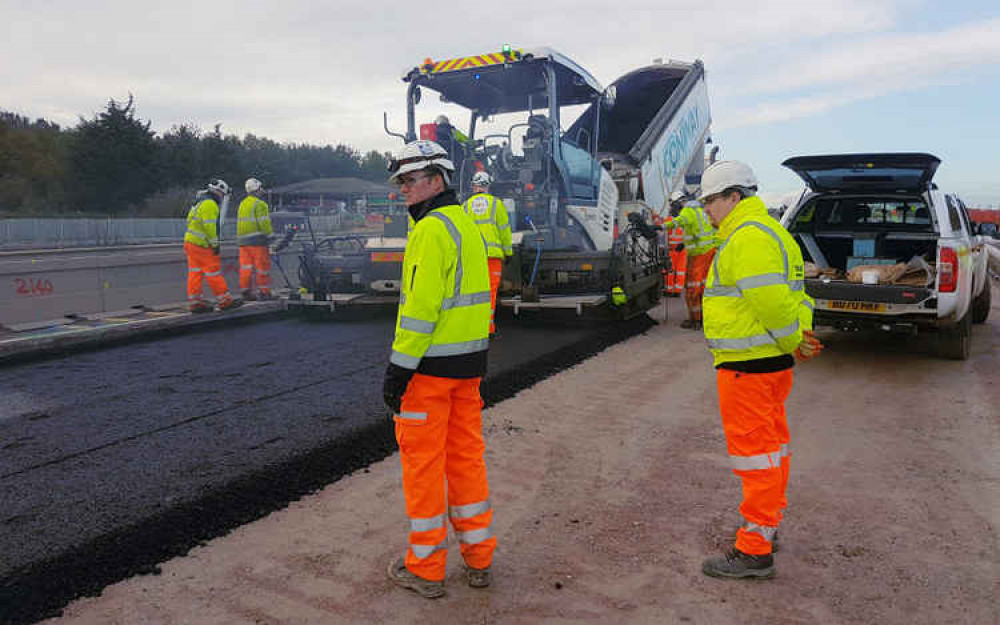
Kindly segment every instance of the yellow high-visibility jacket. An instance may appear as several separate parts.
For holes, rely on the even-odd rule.
[[[698,256],[708,252],[717,246],[716,233],[709,217],[702,207],[685,206],[680,212],[677,218],[672,220],[672,226],[682,228],[684,235],[684,242],[685,250],[689,256]]]
[[[509,221],[509,216],[503,202],[498,198],[487,193],[479,193],[472,196],[463,204],[463,208],[478,227],[486,244],[488,257],[500,259],[513,254],[511,229]]]
[[[240,204],[238,210],[237,239],[239,246],[268,246],[269,238],[273,231],[269,215],[269,208],[266,202],[252,195],[248,195]]]
[[[189,211],[187,218],[187,230],[184,237],[184,242],[193,244],[208,248],[219,246],[218,235],[220,208],[213,198],[207,197],[197,202]]]
[[[400,300],[390,363],[424,374],[452,378],[469,378],[485,376],[491,306],[491,297],[486,250],[480,231],[458,204],[453,192],[448,191],[430,199],[430,210],[416,216],[405,250]]]
[[[787,231],[775,220],[769,216],[765,205],[757,196],[742,200],[720,224],[719,239],[723,241],[716,253],[709,273],[703,301],[704,333],[717,366],[725,362],[746,361],[792,354],[803,338],[803,330],[812,330],[813,300],[804,291],[804,264],[799,246]]]

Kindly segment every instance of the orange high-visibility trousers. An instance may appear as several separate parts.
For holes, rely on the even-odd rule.
[[[405,560],[406,567],[415,575],[433,581],[443,580],[446,572],[447,542],[446,513],[459,540],[461,556],[470,567],[481,569],[490,567],[497,540],[491,530],[492,513],[484,456],[485,445],[482,433],[480,378],[462,379],[443,378],[416,373],[412,379],[402,400],[401,411],[395,418],[395,432],[400,451],[406,509],[410,522],[409,545]]]
[[[203,280],[206,281],[220,304],[224,304],[231,299],[225,279],[222,273],[220,257],[213,254],[210,248],[185,242],[184,248],[188,263],[187,291],[189,304],[194,304],[202,301]]]
[[[258,291],[263,294],[270,294],[270,281],[269,274],[271,262],[267,246],[247,246],[239,246],[240,278],[240,289],[246,291],[252,289],[253,275],[256,271]]]
[[[501,283],[502,269],[503,263],[502,259],[494,258],[489,258],[488,260],[491,294],[491,305],[490,332],[492,334],[496,332],[495,317],[496,313],[498,289]]]
[[[787,505],[786,493],[790,466],[790,436],[784,403],[790,393],[793,382],[793,369],[770,373],[746,373],[723,369],[717,369],[717,381],[721,418],[733,471],[742,479],[743,499],[739,509],[745,523],[738,532],[735,547],[745,553],[758,555],[771,553],[771,542]]]
[[[685,285],[687,257],[686,251],[675,252],[671,249],[670,255],[672,270],[667,277],[667,292],[673,294],[680,294],[684,292]]]
[[[694,256],[687,255],[686,279],[684,292],[686,305],[689,313],[689,318],[696,321],[702,320],[702,300],[705,288],[707,276],[716,250],[713,249],[706,253]]]

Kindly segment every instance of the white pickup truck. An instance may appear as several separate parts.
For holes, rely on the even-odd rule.
[[[815,323],[850,330],[864,327],[910,333],[929,328],[939,333],[939,355],[954,359],[967,359],[970,353],[972,324],[984,322],[989,314],[991,293],[987,272],[987,256],[962,201],[957,196],[940,191],[932,180],[941,159],[924,153],[877,153],[793,157],[782,164],[801,176],[809,189],[782,218],[782,223],[801,245],[804,259],[814,264],[820,275],[806,279],[806,291],[816,300]],[[896,265],[900,262],[925,269],[904,283],[871,283],[879,271],[864,271],[867,280],[848,279],[847,273],[854,267]]]

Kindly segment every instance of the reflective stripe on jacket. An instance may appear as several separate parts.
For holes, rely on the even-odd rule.
[[[238,210],[237,239],[239,246],[266,246],[269,240],[268,235],[273,233],[272,225],[270,220],[268,206],[266,202],[252,195],[248,195],[240,204]]]
[[[716,233],[709,217],[702,207],[685,206],[681,211],[678,217],[674,220],[674,224],[682,228],[684,232],[684,239],[685,251],[691,256],[696,256],[704,254],[717,246]]]
[[[398,366],[441,377],[479,377],[485,374],[485,353],[487,349],[491,309],[491,296],[487,257],[483,238],[473,222],[457,203],[435,207],[416,221],[409,235],[403,262],[403,275],[395,334],[390,361]]]
[[[205,198],[193,205],[189,211],[187,218],[187,230],[184,237],[184,242],[204,247],[210,248],[218,246],[218,231],[220,212],[218,204],[212,198]]]
[[[720,224],[719,235],[724,241],[715,254],[703,298],[704,333],[717,365],[725,362],[753,360],[791,354],[801,342],[803,330],[812,330],[813,300],[804,291],[804,265],[800,248],[788,232],[775,220],[769,216],[765,205],[757,196],[742,200]]]
[[[502,259],[513,254],[512,237],[508,213],[502,201],[498,198],[486,193],[480,193],[472,196],[463,204],[463,209],[473,220],[480,230],[487,247],[487,253],[489,257]]]

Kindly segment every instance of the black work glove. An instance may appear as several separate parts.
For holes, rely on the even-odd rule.
[[[401,404],[403,396],[411,379],[416,370],[407,369],[394,364],[390,363],[387,368],[385,373],[383,387],[383,396],[385,404],[392,410],[393,414],[398,414],[401,409]]]
[[[677,244],[672,250],[678,253],[683,252],[684,248],[683,244]]]
[[[214,246],[212,246],[211,250],[214,255],[219,256],[221,255],[221,247],[218,245]]]

